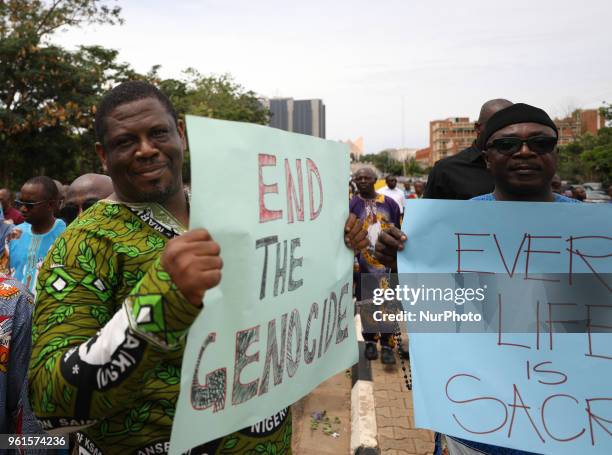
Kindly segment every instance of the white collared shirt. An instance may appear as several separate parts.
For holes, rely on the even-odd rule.
[[[377,192],[393,199],[398,205],[400,209],[400,214],[403,214],[404,205],[404,201],[405,197],[404,192],[396,187],[394,189],[390,189],[386,186],[377,191]]]

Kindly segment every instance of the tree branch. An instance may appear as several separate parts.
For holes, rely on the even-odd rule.
[[[35,30],[35,34],[40,37],[43,34],[39,35],[40,31],[57,6],[62,3],[63,0],[55,0],[43,18],[39,25]],[[54,29],[58,27],[57,25],[56,27],[52,27],[52,29]]]

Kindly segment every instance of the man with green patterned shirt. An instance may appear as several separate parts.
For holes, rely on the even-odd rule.
[[[201,310],[205,292],[220,282],[222,265],[219,246],[205,229],[188,230],[189,205],[182,188],[181,169],[185,144],[184,129],[169,100],[156,88],[143,82],[126,82],[107,93],[98,106],[95,123],[98,155],[113,181],[114,193],[85,212],[69,227],[53,246],[39,274],[37,299],[33,327],[33,349],[30,367],[30,396],[33,409],[47,431],[78,431],[79,454],[146,454],[167,452],[175,407],[179,392],[181,364],[188,329]],[[291,453],[291,414],[285,409],[265,420],[265,425],[255,425],[193,449],[192,454]],[[349,247],[361,248],[367,240],[359,222],[350,217],[345,228],[345,240]]]

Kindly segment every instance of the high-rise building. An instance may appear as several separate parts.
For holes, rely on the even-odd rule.
[[[261,101],[271,111],[270,126],[292,132],[310,135],[322,138],[326,138],[325,119],[325,106],[321,99],[297,100],[290,98],[275,98],[271,99],[265,99]]]
[[[271,113],[269,125],[286,131],[293,131],[293,99],[269,99],[267,108],[268,107]]]

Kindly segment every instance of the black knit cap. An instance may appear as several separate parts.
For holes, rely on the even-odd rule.
[[[558,129],[554,122],[544,110],[524,103],[518,103],[507,107],[493,114],[487,121],[485,129],[478,142],[479,148],[482,150],[486,149],[487,140],[497,131],[507,126],[520,123],[535,123],[551,127],[555,132],[558,138]]]

